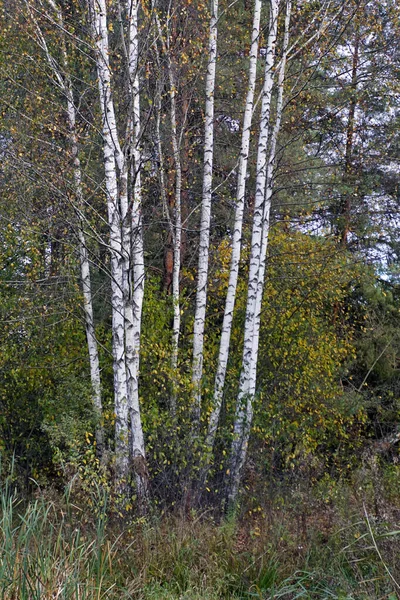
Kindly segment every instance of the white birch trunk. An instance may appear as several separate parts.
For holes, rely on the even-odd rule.
[[[68,106],[67,110],[70,130],[70,140],[73,162],[75,193],[78,205],[77,209],[79,213],[79,227],[78,232],[80,264],[83,299],[83,304],[89,360],[93,403],[96,414],[96,436],[97,452],[101,456],[104,449],[104,439],[102,423],[101,424],[102,412],[101,385],[99,358],[97,341],[95,333],[91,288],[90,267],[83,224],[82,213],[84,209],[82,185],[81,167],[78,152],[78,146],[75,127],[76,119],[75,107],[72,96],[72,89],[68,86],[67,100]]]
[[[200,227],[200,237],[196,302],[194,322],[193,343],[192,381],[193,389],[193,430],[199,429],[201,406],[201,382],[202,376],[205,320],[207,296],[208,263],[209,255],[211,210],[212,182],[214,147],[214,100],[217,48],[217,34],[218,0],[211,0],[211,15],[209,37],[208,62],[206,80],[205,129],[204,138],[204,160],[202,204]]]
[[[287,57],[289,41],[289,33],[291,10],[291,0],[287,0],[286,6],[285,25],[282,53],[282,57],[280,62],[277,86],[278,90],[275,123],[271,138],[269,159],[267,167],[266,189],[265,193],[261,253],[255,312],[255,320],[253,338],[253,351],[251,364],[250,385],[249,383],[250,398],[254,397],[256,389],[258,355],[261,314],[265,275],[267,249],[270,225],[270,218],[271,202],[273,191],[274,183],[273,179],[276,160],[276,149],[277,141],[280,129],[283,109],[284,87]]]
[[[138,0],[127,0],[126,5],[128,28],[128,72],[131,112],[128,118],[127,138],[131,157],[131,200],[130,204],[131,218],[128,228],[131,238],[126,242],[129,246],[129,262],[133,271],[133,288],[126,303],[125,310],[127,319],[126,338],[127,381],[130,422],[130,447],[133,464],[138,499],[142,509],[146,502],[148,491],[148,475],[146,459],[144,437],[140,409],[138,380],[139,376],[140,344],[145,272],[144,265],[142,214],[141,167],[140,134],[140,104],[138,46]]]
[[[175,79],[172,68],[170,57],[168,55],[168,69],[170,88],[171,118],[171,133],[176,175],[175,190],[174,223],[175,223],[173,272],[172,285],[173,309],[173,342],[171,364],[174,374],[178,366],[178,359],[180,328],[180,274],[181,252],[182,228],[181,201],[182,179],[182,172],[177,131]],[[174,392],[172,411],[175,412],[176,408],[176,392]]]
[[[127,491],[129,472],[128,411],[127,379],[125,349],[125,308],[124,285],[124,253],[122,239],[122,226],[119,201],[117,162],[123,167],[117,131],[114,107],[111,93],[112,87],[109,60],[109,51],[107,21],[107,12],[105,0],[92,0],[91,4],[100,104],[102,119],[103,149],[108,216],[110,232],[111,272],[112,340],[114,379],[114,396],[116,420],[115,431],[116,474],[117,486],[123,493]]]
[[[258,146],[255,203],[254,210],[247,300],[242,365],[235,417],[229,469],[228,502],[229,506],[233,506],[236,500],[239,487],[241,471],[245,458],[253,411],[253,404],[250,395],[250,388],[253,352],[253,341],[259,269],[261,258],[262,235],[265,191],[267,171],[267,157],[269,134],[269,125],[273,83],[278,14],[279,0],[270,0],[269,31],[268,35],[265,72],[262,99],[260,127]]]
[[[218,363],[214,391],[214,406],[209,420],[207,437],[205,443],[208,456],[212,451],[220,415],[227,366],[229,355],[231,331],[235,304],[240,262],[243,219],[247,170],[255,92],[261,13],[261,0],[255,0],[254,7],[249,66],[249,79],[243,121],[243,126],[238,169],[235,217],[229,280],[221,336]]]
[[[163,215],[166,217],[169,230],[172,238],[174,237],[174,227],[172,222],[168,205],[166,186],[164,157],[161,140],[161,115],[162,105],[161,100],[163,83],[160,78],[158,81],[158,87],[155,104],[156,117],[155,130],[156,128],[155,137],[155,141],[158,153],[159,169],[160,189],[161,201],[162,199]]]
[[[67,50],[64,35],[61,38],[62,72],[48,49],[44,35],[31,11],[31,16],[35,23],[39,44],[45,52],[46,58],[53,72],[56,84],[63,92],[67,101],[67,114],[69,130],[69,139],[70,149],[73,161],[73,180],[76,203],[75,208],[79,219],[78,230],[80,268],[86,336],[88,349],[93,406],[96,414],[96,436],[97,452],[101,457],[104,447],[104,435],[101,421],[102,415],[101,381],[98,348],[94,325],[90,270],[90,266],[84,228],[84,199],[82,185],[82,176],[76,127],[76,109],[74,101],[72,84],[69,69]],[[63,16],[60,9],[53,0],[48,1],[62,32],[64,30]]]
[[[167,23],[167,35],[166,44],[163,40],[162,31],[158,16],[156,13],[156,22],[159,36],[161,40],[163,49],[167,62],[167,67],[170,91],[170,111],[171,133],[172,144],[175,168],[175,194],[174,217],[174,224],[171,231],[173,239],[173,267],[172,288],[173,310],[173,332],[171,365],[175,380],[178,363],[179,344],[181,315],[180,312],[180,277],[181,255],[182,227],[181,199],[182,185],[182,171],[180,155],[180,147],[177,130],[176,101],[176,83],[170,56],[169,23]],[[176,391],[174,388],[171,399],[171,411],[174,416],[176,412]],[[158,125],[159,154],[162,157],[161,143]],[[167,205],[165,210],[168,211]]]

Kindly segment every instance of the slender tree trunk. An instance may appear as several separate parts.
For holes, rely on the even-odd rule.
[[[256,389],[257,366],[258,360],[259,339],[262,302],[264,287],[266,260],[268,242],[270,226],[270,217],[271,203],[274,185],[274,172],[276,160],[276,147],[282,119],[284,94],[284,84],[285,80],[287,56],[289,43],[289,32],[292,4],[291,0],[287,0],[286,5],[285,26],[282,50],[282,57],[280,63],[277,86],[278,90],[275,122],[271,138],[269,158],[267,168],[266,186],[263,217],[263,223],[261,253],[255,311],[255,317],[253,339],[253,350],[249,390],[250,388],[250,398],[254,397]]]
[[[168,55],[168,69],[170,88],[171,116],[171,130],[176,176],[175,189],[174,221],[175,225],[174,248],[173,277],[172,282],[173,310],[173,344],[171,362],[172,370],[176,372],[178,365],[178,360],[180,329],[180,277],[181,255],[182,225],[181,202],[182,180],[182,172],[177,131],[176,103],[175,80],[171,61]],[[176,412],[176,391],[174,393],[172,411]]]
[[[160,192],[163,210],[163,215],[166,218],[169,232],[168,236],[173,240],[174,233],[174,229],[170,214],[167,195],[166,171],[165,167],[164,156],[161,139],[161,130],[162,94],[163,82],[160,74],[158,77],[158,83],[155,104],[155,130],[156,128],[155,137],[155,142],[158,154],[159,168],[158,170],[160,182]],[[165,272],[164,274],[164,280],[165,278]]]
[[[126,494],[128,488],[129,470],[128,417],[128,398],[125,347],[125,333],[124,254],[122,234],[122,224],[118,183],[117,160],[121,171],[126,173],[119,144],[112,93],[111,70],[110,72],[106,0],[91,0],[91,7],[100,103],[102,119],[103,149],[108,216],[110,235],[111,273],[112,341],[114,378],[114,395],[116,422],[115,429],[116,481],[118,489]]]
[[[343,183],[346,187],[350,186],[353,166],[353,150],[355,123],[355,115],[358,101],[357,96],[358,71],[359,57],[359,50],[360,38],[359,29],[357,26],[352,63],[351,90],[351,96],[347,124],[346,137],[345,160],[343,178]],[[343,247],[347,247],[349,234],[351,225],[351,195],[349,191],[345,190],[344,198],[342,198],[341,202],[339,218],[339,234],[340,242]]]
[[[84,227],[84,198],[82,186],[82,176],[76,127],[76,108],[74,100],[72,81],[70,76],[68,56],[64,34],[61,34],[61,56],[62,72],[58,67],[57,63],[51,55],[44,36],[28,4],[28,9],[35,24],[39,44],[45,53],[47,61],[54,74],[56,86],[61,89],[67,100],[67,114],[69,130],[69,141],[73,170],[73,185],[76,202],[75,207],[78,217],[78,231],[80,270],[83,300],[83,307],[88,350],[93,404],[96,414],[96,437],[97,453],[101,457],[104,447],[104,434],[101,421],[102,415],[101,381],[100,376],[99,356],[94,324],[90,267]],[[62,33],[64,29],[63,17],[60,7],[52,0],[48,1]]]
[[[253,411],[253,404],[250,390],[253,353],[253,344],[259,271],[261,258],[264,205],[267,171],[267,157],[269,134],[269,126],[275,59],[275,53],[279,0],[270,0],[269,32],[268,36],[264,82],[262,98],[260,129],[258,145],[256,187],[248,286],[242,365],[234,424],[234,428],[230,459],[229,480],[227,492],[228,506],[233,507],[236,501],[240,482],[241,471],[245,458]]]
[[[181,142],[180,140],[181,150],[180,154],[182,173],[181,209],[182,228],[181,251],[181,265],[184,264],[187,252],[187,230],[189,210],[189,172],[190,168],[189,151],[189,133],[186,128],[187,116],[189,111],[190,101],[187,89],[184,86],[180,93],[182,121],[185,125],[185,128],[181,130]]]
[[[140,108],[138,27],[138,0],[126,0],[128,44],[128,74],[131,110],[128,120],[128,130],[127,137],[131,159],[131,218],[128,229],[130,233],[129,248],[129,261],[132,265],[133,271],[133,289],[130,298],[126,301],[125,312],[127,318],[126,341],[127,356],[128,398],[130,421],[130,444],[138,498],[141,509],[145,509],[148,493],[148,474],[143,430],[141,418],[139,396],[139,374],[141,329],[145,274],[144,263],[142,212],[141,165],[140,137],[141,133]]]
[[[72,90],[69,86],[67,96],[71,151],[73,159],[75,193],[77,201],[77,208],[79,219],[79,225],[78,232],[81,278],[83,297],[83,304],[90,369],[93,402],[96,413],[96,442],[98,455],[101,457],[104,450],[104,436],[102,424],[102,409],[101,386],[99,358],[98,348],[94,325],[92,295],[91,290],[90,266],[84,230],[84,223],[83,218],[84,204],[83,199],[81,170],[78,152],[78,147],[75,124],[75,107],[72,96]]]
[[[204,333],[207,296],[208,263],[209,255],[211,210],[212,182],[214,147],[214,101],[217,48],[217,34],[218,0],[211,0],[211,14],[209,38],[208,62],[206,80],[205,132],[204,137],[204,159],[202,205],[200,227],[200,238],[198,268],[196,300],[194,323],[192,375],[193,393],[193,431],[198,430],[200,424],[201,402],[201,385],[203,366]]]
[[[179,342],[181,317],[180,312],[180,273],[181,259],[182,225],[181,198],[182,190],[182,171],[180,153],[180,147],[177,129],[176,90],[176,84],[170,52],[170,38],[169,25],[170,17],[168,17],[166,39],[164,42],[161,25],[157,14],[156,20],[159,37],[162,43],[163,50],[167,63],[167,68],[169,84],[171,136],[175,171],[174,225],[172,227],[173,253],[172,289],[173,309],[173,337],[171,363],[174,379],[175,379],[178,363]],[[172,414],[176,414],[176,390],[174,388],[171,399],[171,408]],[[176,388],[175,382],[173,387]]]
[[[261,0],[255,0],[254,5],[253,23],[249,67],[249,81],[243,120],[243,126],[238,170],[235,217],[229,280],[221,336],[218,363],[214,391],[214,404],[208,426],[208,431],[206,439],[206,462],[208,463],[211,456],[220,415],[226,372],[229,354],[231,332],[235,303],[240,261],[246,181],[252,119],[253,113],[260,28],[261,6]]]

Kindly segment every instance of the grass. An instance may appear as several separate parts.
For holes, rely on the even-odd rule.
[[[150,517],[126,523],[109,520],[106,499],[97,493],[94,504],[97,508],[95,518],[73,503],[68,496],[54,500],[42,497],[23,503],[6,485],[1,492],[0,527],[0,600],[94,600],[107,599],[213,600],[229,598],[273,600],[284,599],[331,600],[394,600],[399,597],[400,551],[400,532],[390,523],[376,520],[360,505],[359,512],[345,518],[337,513],[328,528],[323,526],[322,513],[309,522],[306,535],[297,527],[295,515],[290,508],[277,510],[269,515],[218,524],[208,515]]]

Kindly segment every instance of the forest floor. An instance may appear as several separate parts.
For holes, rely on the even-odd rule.
[[[0,523],[0,599],[5,600],[94,600],[107,599],[214,600],[226,598],[349,600],[395,600],[400,597],[400,513],[394,498],[380,499],[372,492],[362,497],[352,489],[338,486],[325,493],[325,499],[313,493],[306,495],[293,487],[284,498],[280,493],[263,505],[243,509],[241,518],[222,521],[213,517],[211,511],[161,514],[123,519],[111,517],[102,499],[89,502],[90,509],[48,490],[27,502],[20,499],[6,486],[2,493]]]

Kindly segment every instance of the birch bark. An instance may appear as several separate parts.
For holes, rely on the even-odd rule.
[[[204,158],[202,204],[200,227],[200,237],[196,302],[194,322],[193,343],[192,381],[193,389],[193,430],[198,429],[200,423],[201,405],[201,383],[203,366],[204,333],[207,296],[208,263],[209,255],[211,210],[212,182],[214,147],[214,100],[217,48],[217,34],[218,0],[211,0],[211,14],[209,36],[208,59],[206,82],[205,126],[204,139]]]
[[[182,181],[182,172],[177,130],[176,103],[176,88],[175,79],[169,53],[169,42],[168,44],[168,71],[170,88],[171,132],[176,175],[175,188],[175,196],[174,217],[175,225],[174,248],[173,276],[172,285],[173,307],[173,345],[171,363],[172,368],[174,372],[178,369],[178,359],[180,328],[180,276],[181,254],[182,226],[181,201]],[[175,414],[176,411],[176,392],[174,392],[172,409]]]
[[[96,438],[97,452],[101,458],[104,450],[104,439],[103,428],[101,423],[102,413],[101,383],[98,347],[95,333],[91,287],[90,266],[88,252],[84,230],[84,222],[82,217],[84,208],[82,185],[82,179],[76,131],[76,114],[70,82],[68,80],[66,89],[67,101],[67,108],[70,133],[70,139],[71,151],[73,159],[73,171],[75,191],[79,221],[78,235],[81,277],[86,334],[88,348],[92,391],[93,402],[96,412]]]
[[[102,119],[103,153],[107,199],[108,218],[110,233],[111,275],[112,337],[114,380],[114,397],[116,421],[115,430],[116,480],[118,489],[122,492],[127,492],[129,472],[128,416],[128,400],[125,346],[125,330],[124,259],[120,205],[118,182],[117,161],[122,173],[126,173],[118,138],[115,113],[111,90],[112,90],[111,74],[109,62],[109,51],[106,0],[90,0],[99,94]]]
[[[209,420],[207,437],[205,442],[207,455],[211,454],[219,421],[227,366],[229,355],[231,332],[239,271],[244,207],[251,127],[252,121],[256,80],[258,50],[260,29],[261,7],[261,0],[255,0],[254,7],[249,66],[249,79],[243,121],[243,126],[238,168],[235,217],[229,280],[224,313],[220,344],[218,363],[214,391],[214,406]]]
[[[280,129],[283,109],[284,87],[289,40],[289,33],[291,12],[292,4],[291,0],[287,0],[286,4],[285,25],[281,59],[279,69],[277,87],[277,101],[275,122],[271,138],[269,157],[267,168],[266,187],[264,205],[261,253],[255,311],[255,317],[253,339],[253,347],[251,364],[250,385],[249,383],[250,398],[253,398],[256,390],[256,384],[261,314],[265,275],[267,249],[270,225],[270,217],[271,203],[274,185],[274,172],[276,160],[276,149],[277,141]]]
[[[101,457],[104,447],[104,435],[101,422],[102,414],[101,382],[98,347],[95,331],[93,312],[92,293],[89,258],[84,227],[84,197],[82,185],[82,174],[79,153],[78,137],[76,131],[76,108],[74,100],[73,88],[69,68],[69,64],[64,32],[63,16],[60,7],[52,0],[47,0],[54,14],[61,33],[61,70],[49,49],[45,37],[30,8],[29,2],[27,5],[32,19],[35,24],[39,44],[45,53],[47,61],[55,77],[55,84],[64,93],[67,103],[67,114],[69,130],[69,142],[72,159],[73,177],[73,186],[76,203],[75,207],[78,217],[78,230],[80,271],[83,299],[83,307],[88,351],[93,404],[96,414],[96,437],[97,453]]]
[[[142,210],[140,130],[141,125],[140,120],[139,58],[138,34],[138,0],[126,0],[127,32],[128,84],[130,99],[130,112],[128,116],[127,135],[127,153],[130,159],[130,170],[131,190],[130,213],[124,213],[125,249],[127,256],[127,291],[125,303],[126,334],[127,387],[130,422],[130,447],[136,483],[136,489],[140,505],[143,509],[147,500],[148,488],[148,475],[139,398],[139,382],[140,344],[145,272],[144,265]],[[131,283],[131,267],[133,271],[133,290]]]
[[[358,101],[357,95],[360,39],[359,23],[357,19],[352,63],[352,67],[350,88],[352,92],[349,108],[346,130],[346,143],[344,161],[343,183],[347,188],[351,181],[351,176],[353,168],[353,151],[356,117],[356,112]],[[351,194],[347,191],[341,200],[339,208],[338,230],[341,246],[346,249],[348,242],[348,237],[350,232],[351,208]]]
[[[250,386],[251,380],[253,349],[253,343],[259,271],[261,256],[264,205],[267,171],[267,160],[268,142],[270,133],[269,126],[274,72],[275,54],[279,0],[270,0],[269,28],[266,55],[266,60],[262,100],[259,138],[258,142],[255,205],[254,210],[247,300],[242,365],[236,409],[232,444],[230,457],[229,480],[227,492],[228,504],[231,508],[235,504],[239,487],[241,471],[245,458],[253,411]]]
[[[166,41],[164,41],[160,22],[157,14],[155,16],[158,32],[166,59],[169,84],[171,136],[175,170],[175,193],[174,216],[174,224],[171,231],[173,239],[173,265],[172,288],[173,310],[173,341],[172,346],[171,367],[175,375],[178,365],[178,360],[180,329],[180,272],[181,260],[182,226],[181,197],[182,187],[182,170],[180,154],[180,146],[177,129],[176,90],[176,83],[170,53],[169,15],[167,21],[167,28]],[[171,399],[171,410],[172,414],[176,414],[176,392],[174,389]],[[160,145],[160,157],[161,155],[161,143]]]

